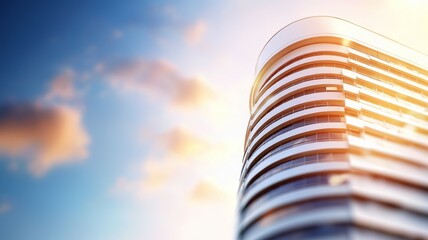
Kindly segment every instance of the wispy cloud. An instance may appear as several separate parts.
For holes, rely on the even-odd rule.
[[[189,45],[193,45],[197,44],[202,40],[206,33],[208,29],[207,25],[204,21],[200,20],[189,26],[185,29],[184,36],[186,41]]]
[[[220,201],[225,197],[225,193],[218,187],[209,181],[205,180],[203,180],[198,183],[197,184],[191,192],[190,195],[190,200],[193,201],[199,202],[214,201]]]
[[[171,63],[164,61],[152,61],[139,58],[141,59],[133,59],[121,62],[110,67],[105,73],[110,82],[113,87],[127,91],[135,91],[143,94],[153,100],[162,102],[166,102],[176,107],[194,107],[213,97],[213,91],[204,80],[195,77],[189,78],[183,77]]]
[[[150,157],[144,160],[135,178],[120,177],[112,188],[114,193],[129,195],[137,197],[139,199],[150,198],[157,194],[163,194],[167,189],[171,182],[177,180],[176,178],[180,171],[185,170],[194,163],[199,161],[204,156],[204,152],[208,151],[209,144],[205,141],[195,136],[188,131],[181,128],[174,128],[169,131],[150,137],[151,142],[150,147],[153,155],[158,155],[155,157]],[[156,150],[161,154],[155,154]]]
[[[131,197],[139,200],[143,200],[161,195],[167,185],[168,182],[171,177],[175,163],[152,159],[147,159],[143,163],[136,178],[121,177],[117,179],[115,183],[112,188],[112,193],[120,195],[131,196]]]
[[[207,142],[199,138],[187,131],[182,128],[177,127],[165,133],[161,134],[158,138],[158,145],[166,152],[173,158],[180,159],[186,159],[193,156],[197,156],[206,151],[209,145]]]
[[[63,100],[70,100],[76,97],[76,90],[74,86],[75,76],[75,72],[71,68],[67,68],[60,74],[51,81],[50,88],[45,97],[46,100],[51,101],[56,99]]]
[[[0,105],[0,154],[8,155],[15,159],[19,157],[27,159],[28,168],[32,174],[39,176],[44,174],[55,166],[80,160],[86,157],[88,153],[87,148],[90,139],[82,125],[81,113],[77,110],[73,108],[64,106],[43,106],[39,104],[31,103],[14,103]]]

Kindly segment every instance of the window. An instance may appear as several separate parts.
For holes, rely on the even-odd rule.
[[[310,135],[306,137],[306,141],[309,142],[315,142],[316,140],[316,135]]]
[[[327,132],[325,133],[319,133],[317,134],[317,138],[318,140],[322,140],[329,139],[329,133]]]
[[[329,117],[329,121],[332,122],[340,122],[341,121],[341,117],[339,116],[330,115]]]
[[[312,124],[316,122],[315,119],[315,117],[310,117],[306,119],[305,118],[305,123],[308,124]]]
[[[317,116],[317,122],[319,123],[323,123],[328,122],[328,116]]]

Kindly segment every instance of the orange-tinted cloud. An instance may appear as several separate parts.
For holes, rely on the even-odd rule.
[[[185,31],[185,38],[186,42],[190,45],[193,45],[198,43],[202,40],[206,33],[208,28],[206,23],[203,21],[198,21],[192,25],[189,26]]]
[[[157,146],[161,148],[165,153],[173,158],[187,159],[193,156],[200,155],[204,151],[206,151],[208,147],[208,143],[202,139],[198,138],[188,131],[181,128],[175,128],[160,135],[157,140]]]
[[[165,193],[171,185],[171,181],[177,183],[178,178],[183,171],[187,174],[188,168],[194,166],[195,160],[199,160],[203,157],[205,152],[208,151],[209,145],[206,141],[195,136],[187,130],[180,128],[175,128],[157,135],[147,134],[151,135],[150,140],[151,144],[150,148],[155,153],[157,149],[161,154],[156,159],[150,158],[144,160],[136,178],[120,177],[113,186],[113,193],[120,193],[135,196],[140,199]]]
[[[144,199],[144,198],[162,191],[171,175],[172,166],[170,162],[165,162],[159,161],[152,159],[147,159],[143,164],[140,170],[141,175],[134,179],[124,178],[126,177],[121,177],[117,180],[112,189],[113,193],[129,195],[133,196],[139,199]]]
[[[223,191],[210,182],[205,180],[200,182],[199,182],[191,192],[190,195],[190,199],[194,201],[200,202],[213,201],[218,201],[224,198],[225,194]]]
[[[213,95],[213,91],[202,79],[196,78],[184,78],[170,63],[163,61],[150,61],[143,59],[134,59],[132,60],[123,62],[112,67],[105,72],[112,86],[129,91],[137,91],[142,93],[146,96],[156,101],[165,101],[179,107],[193,107],[198,105],[206,100],[210,99]]]
[[[75,74],[73,70],[71,69],[65,69],[62,73],[52,80],[49,91],[46,95],[45,98],[48,100],[58,99],[63,100],[70,100],[76,97],[76,91],[74,87],[74,83]]]
[[[52,168],[56,166],[80,160],[86,157],[88,153],[87,149],[89,142],[89,138],[82,124],[81,113],[76,109],[64,106],[45,106],[29,103],[20,103],[18,104],[8,104],[0,105],[0,154],[11,156],[13,159],[22,158],[26,159],[28,164],[28,168],[31,173],[37,176],[43,175]]]

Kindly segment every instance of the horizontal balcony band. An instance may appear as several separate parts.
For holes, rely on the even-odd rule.
[[[280,233],[293,230],[316,225],[320,225],[325,223],[334,224],[348,223],[348,222],[352,221],[351,211],[349,207],[341,207],[332,207],[324,209],[315,210],[310,212],[305,213],[297,214],[291,218],[287,218],[287,221],[281,221],[281,219],[272,223],[268,225],[263,229],[256,230],[249,233],[247,237],[242,239],[248,240],[252,240],[267,239]]]
[[[293,73],[285,77],[274,84],[265,91],[258,99],[254,104],[255,106],[258,102],[262,102],[267,98],[272,95],[272,93],[276,91],[280,88],[300,79],[309,78],[321,75],[335,75],[340,76],[342,73],[342,68],[332,67],[314,67],[310,68],[304,69],[303,70],[296,72]],[[253,119],[254,122],[254,116],[252,119]]]
[[[368,227],[389,233],[401,236],[404,238],[417,239],[428,239],[428,229],[425,227],[428,226],[428,218],[423,218],[404,210],[398,210],[395,208],[389,207],[371,202],[364,203],[358,202],[352,202],[352,215],[356,224]]]
[[[349,59],[349,62],[358,66],[376,73],[381,74],[392,79],[397,80],[409,86],[410,87],[419,89],[423,91],[427,94],[428,94],[428,87],[423,85],[409,80],[401,76],[396,75],[382,69],[377,68],[358,61],[352,60],[354,59]]]
[[[247,155],[249,156],[256,151],[264,146],[273,139],[285,134],[295,129],[310,125],[324,123],[345,123],[345,117],[340,113],[332,114],[328,114],[322,115],[318,113],[317,115],[309,116],[305,116],[304,118],[300,118],[278,129],[274,132],[268,135],[262,136],[263,137],[261,141],[252,141],[250,146],[246,148],[244,155],[244,159],[247,159]]]
[[[388,136],[396,139],[405,144],[417,145],[418,147],[423,148],[428,151],[428,139],[425,135],[419,134],[414,133],[402,128],[398,127],[394,127],[382,125],[377,124],[364,121],[364,131],[367,133],[375,133],[375,135],[377,135]]]
[[[307,95],[302,96],[284,103],[280,105],[266,114],[261,119],[257,119],[250,122],[249,129],[262,126],[271,119],[277,116],[282,113],[287,111],[287,110],[297,106],[320,101],[344,101],[344,97],[343,93],[339,92],[322,92],[320,93],[315,93]]]
[[[298,104],[288,108],[273,116],[269,119],[257,123],[252,130],[246,133],[245,150],[249,147],[249,145],[252,141],[256,141],[256,139],[264,137],[266,130],[272,131],[280,126],[284,124],[295,120],[303,117],[306,115],[317,115],[319,110],[319,114],[322,114],[326,111],[331,109],[332,113],[338,112],[335,110],[340,108],[343,115],[345,111],[343,107],[344,104],[342,99],[338,100],[336,99],[330,100],[310,102],[301,104],[296,102],[294,102]]]
[[[337,130],[341,130],[346,131],[346,124],[342,122],[328,122],[326,123],[318,123],[304,126],[291,130],[276,137],[272,139],[267,142],[262,146],[253,152],[252,154],[246,162],[248,162],[249,167],[262,156],[267,153],[267,151],[282,142],[289,139],[303,134],[316,132],[318,131]]]
[[[340,197],[351,196],[351,191],[348,185],[341,185],[339,186],[317,186],[306,188],[301,189],[293,192],[284,194],[272,199],[268,200],[262,205],[252,211],[247,212],[243,218],[241,218],[238,228],[240,232],[247,227],[251,223],[263,215],[273,210],[283,206],[295,204],[296,203],[314,199],[328,198],[333,197]]]
[[[363,111],[367,111],[376,115],[377,115],[397,121],[399,121],[407,125],[411,125],[418,128],[423,129],[423,130],[428,132],[428,121],[426,121],[404,114],[388,109],[386,109],[380,106],[364,101],[365,102],[360,101],[361,107]]]
[[[418,101],[422,107],[426,104],[428,104],[428,97],[424,96],[424,95],[407,89],[400,86],[383,81],[377,79],[363,74],[357,73],[355,73],[355,77],[358,81],[359,85],[362,85],[368,83],[377,87],[380,89],[395,93],[402,95],[407,98],[413,99],[413,101]]]
[[[409,80],[414,81],[416,80],[417,82],[421,81],[425,83],[428,83],[428,75],[426,75],[414,69],[410,69],[407,67],[381,59],[375,56],[364,53],[357,50],[356,49],[348,48],[349,55],[351,56],[356,55],[354,56],[360,57],[366,60],[395,71],[399,72],[400,74],[404,74],[408,76],[409,76]]]
[[[371,173],[376,175],[383,176],[387,177],[391,179],[395,179],[401,182],[404,182],[413,186],[418,186],[424,189],[428,189],[428,167],[422,167],[409,164],[405,162],[400,162],[396,160],[374,156],[370,154],[360,155],[353,154],[349,154],[349,162],[352,168],[364,172]]]
[[[398,61],[413,65],[418,68],[423,69],[427,68],[428,57],[425,55],[413,50],[390,39],[368,30],[362,27],[341,19],[330,17],[319,16],[306,18],[293,22],[282,29],[272,37],[262,50],[257,63],[256,74],[264,74],[264,71],[272,65],[278,58],[299,47],[308,44],[308,40],[313,39],[311,43],[322,42],[327,42],[328,39],[338,39],[334,42],[346,46],[354,49],[365,48],[377,55],[380,54],[390,56]]]
[[[313,56],[305,58],[285,67],[278,72],[257,94],[258,96],[256,97],[257,101],[251,110],[251,115],[254,115],[262,105],[265,105],[266,99],[275,95],[274,93],[278,92],[278,82],[285,79],[289,79],[293,77],[293,76],[297,76],[296,80],[304,78],[298,73],[308,70],[321,67],[334,67],[332,65],[338,65],[334,68],[341,68],[347,64],[348,64],[348,58],[346,57],[327,55],[320,55],[318,56]],[[289,81],[288,83],[280,86],[288,88],[293,86],[293,81]],[[266,92],[270,93],[267,97]],[[325,64],[327,66],[321,66]]]
[[[339,56],[348,56],[348,48],[344,46],[338,44],[326,43],[314,43],[312,44],[305,45],[291,51],[284,55],[269,66],[264,73],[254,84],[255,91],[259,96],[262,88],[267,89],[270,85],[266,82],[270,82],[272,78],[277,77],[277,72],[281,69],[288,64],[293,63],[294,59],[299,59],[306,56],[311,56],[315,55],[327,54]]]
[[[416,213],[428,216],[428,192],[421,189],[418,189],[391,181],[378,178],[378,179],[368,176],[352,174],[349,179],[349,185],[353,195],[361,197],[370,201],[374,201],[390,205],[396,206],[401,209],[412,211]]]
[[[350,167],[348,162],[332,162],[328,163],[319,163],[315,165],[307,166],[309,165],[304,165],[291,169],[284,171],[288,174],[278,174],[273,176],[267,181],[263,181],[240,197],[240,201],[239,208],[240,210],[244,209],[251,200],[261,192],[266,189],[282,182],[295,178],[302,176],[311,175],[318,173],[343,172],[349,171]]]
[[[314,153],[301,155],[297,157],[284,159],[280,161],[275,163],[275,165],[267,166],[262,172],[258,174],[253,178],[245,184],[240,184],[239,188],[240,192],[242,187],[243,194],[248,191],[262,181],[272,176],[273,175],[281,173],[289,169],[304,165],[315,164],[325,162],[348,162],[348,155],[344,152],[323,152],[319,153]]]
[[[428,162],[426,160],[426,156],[428,156],[428,151],[421,151],[416,149],[412,149],[404,145],[397,144],[387,141],[379,139],[374,139],[362,138],[352,135],[348,135],[348,142],[350,146],[361,150],[378,152],[378,153],[391,156],[397,158],[407,161],[409,161],[419,165],[428,166]]]
[[[244,155],[244,159],[246,159],[247,152],[250,152],[254,146],[259,144],[267,136],[269,136],[283,127],[299,119],[302,119],[306,117],[310,117],[324,115],[329,114],[334,115],[332,114],[344,115],[344,108],[335,106],[325,106],[323,107],[317,107],[303,110],[289,115],[284,117],[273,123],[259,132],[253,139],[253,134],[249,134],[249,139],[250,143],[246,149]],[[257,132],[259,129],[253,129],[253,132]]]
[[[251,171],[247,173],[248,168],[244,170],[241,176],[241,183],[242,181],[244,186],[263,170],[276,163],[282,160],[306,153],[328,152],[335,151],[346,151],[349,147],[347,141],[327,141],[325,142],[318,142],[310,143],[294,147],[287,150],[271,156],[269,157],[259,164],[255,165],[251,170]]]
[[[260,106],[255,107],[252,116],[259,114],[261,115],[266,113],[267,109],[278,102],[286,98],[290,95],[303,90],[310,89],[316,87],[335,86],[338,88],[342,87],[343,81],[340,79],[326,78],[328,79],[320,79],[308,80],[289,87],[282,91],[277,93],[272,96],[268,96],[268,100],[267,100]]]
[[[366,100],[377,104],[381,104],[382,102],[387,104],[392,105],[392,107],[398,108],[420,114],[424,116],[424,118],[428,119],[428,108],[425,108],[421,106],[418,106],[414,104],[406,103],[402,101],[399,100],[401,99],[394,98],[388,95],[378,92],[374,90],[363,87],[360,87],[360,89],[359,94],[360,98],[373,99],[371,100]]]

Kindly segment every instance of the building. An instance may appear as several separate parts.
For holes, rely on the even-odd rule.
[[[251,116],[248,124],[238,198],[239,222],[237,232],[238,239],[428,239],[428,57],[388,38],[341,19],[330,17],[310,17],[291,23],[271,38],[260,54],[256,68],[256,79],[251,92],[250,101]]]

